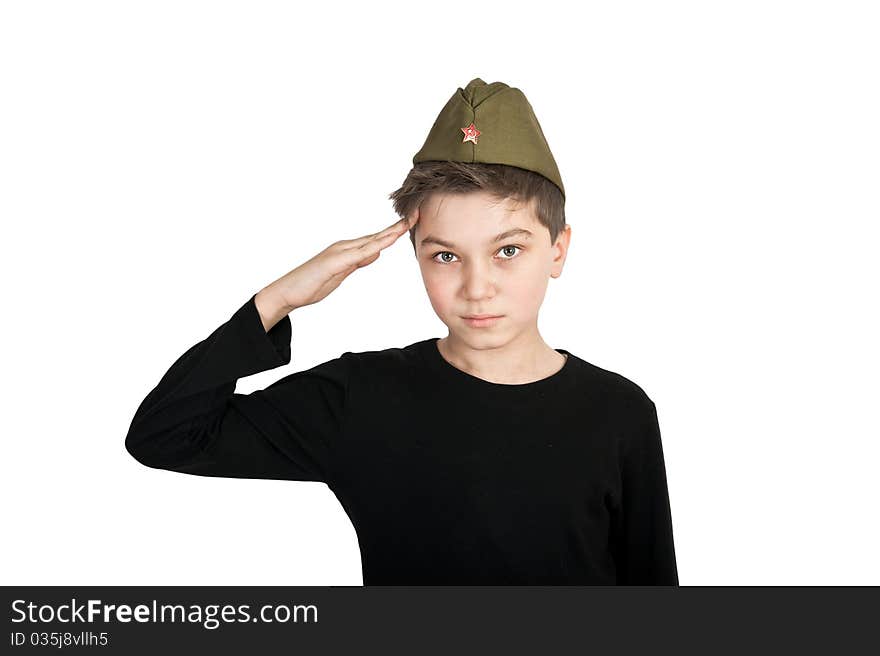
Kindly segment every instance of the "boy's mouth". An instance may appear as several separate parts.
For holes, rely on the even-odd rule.
[[[472,315],[462,317],[467,325],[474,328],[485,327],[489,327],[497,323],[504,315]]]

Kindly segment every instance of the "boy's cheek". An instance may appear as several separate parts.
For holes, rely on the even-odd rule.
[[[423,268],[422,271],[425,288],[432,297],[447,297],[453,294],[454,281],[450,278],[437,271]]]
[[[452,307],[452,303],[449,296],[441,289],[428,287],[427,290],[431,303],[436,313],[442,317],[445,317],[449,315]]]

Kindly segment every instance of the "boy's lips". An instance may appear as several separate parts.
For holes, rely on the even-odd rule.
[[[474,328],[489,327],[496,324],[504,315],[476,315],[482,318],[475,318],[467,316],[462,317],[468,326]]]

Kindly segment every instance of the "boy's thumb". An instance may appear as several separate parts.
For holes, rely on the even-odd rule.
[[[357,265],[357,269],[368,265],[375,261],[379,256],[381,251],[376,251],[373,255],[361,261]]]

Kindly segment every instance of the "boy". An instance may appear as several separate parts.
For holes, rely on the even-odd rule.
[[[144,465],[197,475],[326,482],[355,525],[361,549],[364,585],[632,584],[678,585],[664,460],[655,405],[640,387],[627,379],[546,344],[537,330],[537,316],[550,278],[560,276],[571,236],[562,211],[565,193],[557,167],[530,104],[520,90],[477,78],[457,90],[440,113],[403,186],[390,196],[402,220],[380,232],[336,243],[255,294],[226,322],[180,357],[140,405],[125,442],[129,453]],[[368,265],[408,230],[431,305],[450,334],[383,351],[348,353],[247,395],[234,393],[237,379],[290,363],[291,311],[322,300],[356,269]]]

